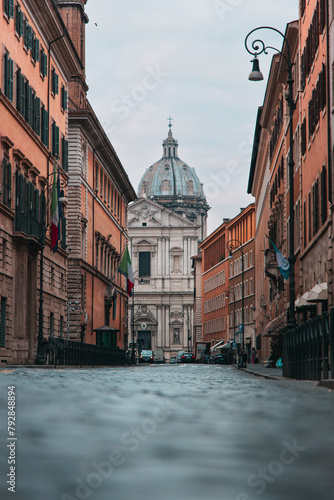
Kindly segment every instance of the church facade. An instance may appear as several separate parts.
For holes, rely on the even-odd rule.
[[[129,339],[137,344],[139,349],[163,349],[166,361],[180,350],[192,351],[194,342],[194,280],[191,258],[198,253],[198,244],[206,237],[208,205],[203,191],[203,187],[195,171],[178,157],[178,143],[173,137],[170,126],[168,137],[163,143],[163,157],[147,169],[140,182],[138,192],[138,199],[128,207],[128,225],[129,245],[135,277],[134,294],[130,305],[129,324]]]

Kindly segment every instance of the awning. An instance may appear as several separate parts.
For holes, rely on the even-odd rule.
[[[212,350],[216,348],[225,342],[225,340],[223,340],[219,342],[210,348],[210,350]]]
[[[307,298],[307,294],[306,292],[303,296],[298,298],[295,302],[295,308],[309,306],[309,303],[307,301],[306,296]]]
[[[269,337],[276,336],[278,335],[278,331],[284,324],[286,320],[286,314],[284,313],[283,315],[279,317],[274,319],[267,324],[264,330],[264,337]]]
[[[317,302],[326,301],[328,298],[328,287],[327,282],[323,282],[325,283],[318,284],[313,287],[310,291],[306,293],[306,301],[309,302]]]

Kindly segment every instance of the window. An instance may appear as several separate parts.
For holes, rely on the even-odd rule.
[[[61,90],[61,107],[63,111],[67,110],[67,106],[68,94],[64,86],[65,85],[62,85]]]
[[[53,121],[52,124],[52,152],[53,156],[59,156],[59,127],[57,126],[55,121]]]
[[[32,59],[35,63],[38,62],[39,62],[40,48],[40,44],[39,40],[36,36],[35,32],[33,30],[32,35],[32,40],[31,55]]]
[[[55,68],[52,68],[51,75],[51,92],[55,95],[53,96],[58,95],[59,91],[59,75],[56,73]]]
[[[14,18],[14,0],[4,0],[4,12],[8,18]]]
[[[151,275],[151,253],[146,251],[144,252],[139,252],[139,277],[150,277]]]
[[[64,136],[62,136],[61,144],[62,150],[62,167],[67,173],[68,169],[68,141],[66,140]]]
[[[0,314],[0,347],[5,347],[6,326],[6,319],[7,299],[3,297],[1,297]]]
[[[327,168],[323,167],[321,173],[321,225],[322,223],[323,225],[327,218],[327,174],[326,169]]]
[[[6,51],[4,57],[4,93],[9,100],[13,102],[13,60],[9,57],[9,53],[10,52]]]
[[[30,50],[32,49],[32,28],[29,24],[27,18],[24,18],[23,26],[24,28],[24,44],[27,49]]]
[[[24,31],[23,26],[24,21],[24,17],[23,13],[19,4],[17,2],[16,9],[15,28],[17,33],[19,36],[19,37],[23,36]]]
[[[40,61],[40,72],[43,77],[45,77],[47,76],[47,72],[48,58],[46,53],[45,52],[43,47],[41,48]]]
[[[41,110],[41,139],[44,145],[47,147],[49,146],[49,115],[43,103]]]
[[[10,208],[11,206],[11,163],[4,157],[2,161],[2,192],[2,200],[3,204]]]

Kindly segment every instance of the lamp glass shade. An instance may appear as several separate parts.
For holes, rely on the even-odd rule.
[[[252,70],[248,78],[251,81],[260,81],[264,79],[263,75],[260,70],[259,67],[259,61],[256,56],[252,61],[253,65]]]

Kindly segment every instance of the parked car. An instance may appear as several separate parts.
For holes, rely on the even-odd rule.
[[[153,352],[154,359],[154,363],[163,363],[165,362],[165,358],[162,349],[158,349]]]
[[[176,356],[172,356],[169,361],[170,364],[176,364]]]
[[[186,352],[182,354],[181,359],[181,363],[195,363],[195,356],[191,353],[186,353]]]
[[[154,358],[153,351],[151,350],[142,350],[139,358],[139,362],[142,363],[154,363]]]
[[[214,364],[228,364],[228,355],[226,354],[216,354],[214,358]]]

